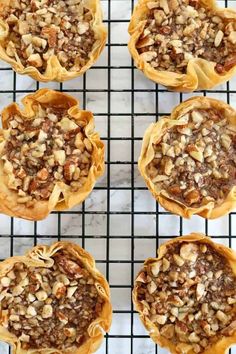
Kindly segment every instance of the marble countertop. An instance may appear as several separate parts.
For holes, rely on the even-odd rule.
[[[145,130],[151,122],[155,122],[157,106],[160,114],[170,112],[180,101],[203,93],[185,94],[166,92],[155,92],[155,85],[143,76],[138,70],[134,70],[134,82],[132,83],[131,59],[126,45],[128,38],[127,28],[131,12],[131,0],[102,0],[105,22],[110,16],[110,46],[106,47],[95,66],[86,73],[86,82],[83,77],[64,83],[62,87],[80,100],[81,106],[93,111],[95,115],[96,130],[100,133],[106,145],[110,160],[106,167],[106,172],[84,204],[73,209],[71,214],[51,214],[46,220],[35,223],[0,215],[0,260],[10,256],[11,252],[15,255],[19,255],[36,243],[50,243],[58,238],[72,240],[84,246],[95,257],[99,269],[105,274],[109,273],[113,305],[115,311],[110,336],[97,354],[131,354],[131,332],[135,337],[133,341],[133,354],[156,354],[154,343],[148,338],[142,338],[146,333],[136,314],[131,315],[131,290],[132,278],[136,273],[144,259],[150,256],[155,256],[157,245],[174,236],[195,231],[202,232],[206,231],[219,242],[236,249],[236,238],[228,239],[229,231],[236,237],[236,215],[228,216],[206,223],[204,219],[196,216],[189,220],[182,220],[177,216],[162,213],[156,218],[156,203],[145,187],[144,183],[138,172],[136,163],[140,152],[141,140]],[[14,99],[18,102],[26,95],[26,91],[34,91],[37,87],[34,80],[18,75],[14,76],[12,70],[0,71],[0,110]],[[233,78],[228,87],[233,93],[226,93],[226,84],[217,87],[217,92],[211,91],[206,95],[226,101],[236,108],[236,78]],[[39,88],[45,87],[60,89],[60,83],[40,84]],[[9,354],[7,345],[0,343],[0,354]],[[228,5],[236,9],[236,1],[228,1]],[[10,68],[7,64],[0,62],[0,68]],[[168,352],[159,348],[158,353],[163,354]],[[88,90],[83,94],[84,84]],[[15,84],[16,96],[12,93]],[[236,354],[236,346],[231,353]],[[159,211],[165,212],[160,206]],[[132,105],[134,114],[132,119]],[[218,2],[223,5],[224,1]],[[159,234],[160,238],[155,237]]]

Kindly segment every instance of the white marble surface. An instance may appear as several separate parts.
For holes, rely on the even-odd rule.
[[[110,18],[115,21],[110,24],[111,47],[105,49],[95,67],[86,74],[86,88],[91,91],[86,93],[85,101],[81,90],[83,86],[83,77],[62,84],[65,90],[78,90],[74,95],[89,109],[95,113],[96,126],[107,146],[108,128],[109,126],[111,140],[109,146],[111,164],[109,165],[110,184],[108,180],[108,167],[97,185],[100,189],[95,189],[84,204],[85,216],[81,214],[82,206],[74,208],[78,213],[63,215],[53,214],[36,225],[31,222],[15,219],[12,224],[9,217],[0,214],[0,259],[10,256],[11,244],[14,255],[21,254],[34,244],[34,234],[36,230],[37,243],[49,243],[57,239],[59,231],[61,239],[72,239],[80,244],[84,238],[84,247],[96,257],[98,267],[105,274],[108,265],[113,305],[115,311],[113,323],[107,345],[109,354],[131,354],[131,339],[126,337],[132,333],[136,336],[147,335],[136,314],[133,315],[133,326],[131,330],[131,294],[132,274],[136,273],[142,262],[146,257],[155,255],[156,246],[170,237],[180,235],[180,218],[172,215],[162,215],[156,218],[156,204],[149,192],[144,189],[145,185],[138,172],[136,163],[133,167],[133,186],[142,190],[135,189],[133,196],[131,192],[132,180],[132,140],[131,103],[133,99],[134,107],[133,147],[135,163],[138,158],[143,134],[148,125],[155,120],[156,103],[160,113],[169,113],[173,107],[179,103],[180,95],[176,93],[159,93],[156,100],[155,92],[135,92],[132,98],[131,92],[122,92],[122,90],[131,90],[131,59],[126,46],[115,46],[119,43],[126,44],[128,39],[127,28],[129,23],[118,20],[129,20],[131,12],[131,0],[102,0],[106,20],[108,16],[108,7],[110,3]],[[231,227],[232,235],[236,236],[236,215],[208,222],[208,234],[216,237],[219,242],[229,245],[229,239],[220,235],[227,236]],[[0,109],[12,101],[13,71],[0,71]],[[133,354],[155,354],[155,346],[149,338],[135,338],[133,340]],[[36,90],[36,83],[32,79],[16,75],[17,102],[25,95],[24,90]],[[205,232],[205,220],[194,216],[191,220],[184,220],[182,224],[182,234],[194,231]],[[156,88],[154,84],[148,80],[139,71],[134,70],[134,89],[148,90]],[[206,95],[227,101],[228,97],[232,106],[236,107],[236,94],[216,93],[211,92]],[[136,262],[133,267],[130,262],[132,253],[131,246],[132,228],[134,245],[133,256]],[[38,86],[59,89],[58,83],[40,84]],[[0,354],[8,354],[8,347],[0,342]],[[230,90],[236,90],[236,77],[230,83]],[[106,354],[106,342],[97,353]],[[109,50],[110,52],[110,64],[114,69],[107,70]],[[108,99],[110,99],[110,119],[108,125]],[[229,6],[236,8],[236,1],[228,1]],[[100,91],[107,90],[109,84],[113,92],[109,93]],[[236,238],[230,244],[236,250]],[[158,353],[163,354],[168,352],[159,348]],[[112,213],[107,222],[109,206]],[[225,90],[226,85],[221,85],[218,90]],[[0,62],[0,68],[9,66]],[[156,238],[157,230],[162,239]],[[184,94],[182,99],[192,96]],[[84,229],[85,238],[81,237]],[[131,211],[137,212],[133,217]],[[231,352],[236,354],[235,347]],[[57,227],[60,219],[61,227]],[[12,238],[11,231],[16,236]],[[127,140],[119,140],[123,137]],[[106,235],[110,235],[109,241]],[[106,266],[106,260],[110,260]]]

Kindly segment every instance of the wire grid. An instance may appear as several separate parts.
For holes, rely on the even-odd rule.
[[[52,213],[45,221],[31,222],[0,216],[0,258],[21,254],[27,249],[39,243],[48,243],[62,239],[72,240],[80,244],[95,256],[98,267],[106,276],[110,283],[114,313],[111,331],[105,337],[104,343],[97,353],[102,354],[163,354],[168,352],[159,348],[150,340],[133,308],[131,294],[134,277],[146,257],[156,255],[156,248],[169,238],[195,231],[211,235],[220,242],[236,249],[236,233],[235,212],[215,221],[208,221],[195,216],[189,221],[167,212],[154,202],[138,172],[137,163],[143,134],[148,125],[162,116],[169,113],[174,106],[193,95],[170,93],[164,87],[156,85],[148,80],[135,68],[126,46],[128,41],[127,28],[135,0],[101,0],[104,11],[104,20],[108,28],[108,43],[99,61],[82,77],[63,84],[51,83],[45,85],[15,74],[9,66],[2,62],[0,64],[0,109],[13,101],[19,102],[22,97],[42,87],[47,87],[70,93],[79,98],[83,109],[89,109],[94,112],[96,127],[106,145],[106,172],[103,178],[97,183],[91,196],[81,205],[69,211]],[[217,87],[215,91],[202,91],[197,94],[221,99],[236,107],[236,80],[232,79],[230,83]],[[225,1],[218,2],[222,6],[236,8],[236,1]],[[6,354],[12,352],[6,344],[0,344],[0,354]],[[236,354],[236,347],[230,352]]]

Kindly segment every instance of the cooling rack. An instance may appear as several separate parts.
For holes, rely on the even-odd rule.
[[[16,75],[7,64],[0,62],[0,109],[14,100],[19,102],[23,96],[43,87],[54,88],[71,94],[79,99],[82,108],[92,110],[95,116],[96,128],[106,145],[106,171],[87,200],[80,206],[69,211],[52,213],[45,221],[31,222],[15,219],[0,214],[0,258],[21,254],[27,249],[39,243],[50,243],[59,239],[76,241],[94,255],[99,269],[105,274],[110,284],[114,311],[113,324],[110,332],[97,354],[163,354],[168,352],[154,345],[140,323],[132,304],[131,295],[133,280],[144,259],[150,256],[155,256],[157,247],[169,238],[195,231],[202,232],[210,235],[217,241],[236,249],[236,212],[215,221],[208,221],[194,216],[191,221],[170,214],[156,204],[138,173],[137,164],[143,134],[148,125],[159,117],[169,113],[171,109],[182,101],[194,95],[204,95],[221,99],[236,107],[236,80],[218,87],[213,91],[202,91],[191,95],[171,93],[161,86],[156,85],[149,81],[134,66],[127,49],[128,36],[127,32],[128,24],[135,0],[102,0],[105,22],[108,28],[108,42],[100,60],[83,77],[61,84],[53,83],[45,84],[37,83],[32,79]],[[232,1],[219,1],[219,5],[236,8],[236,0]],[[11,352],[7,345],[0,343],[0,354],[7,354]],[[232,348],[231,353],[236,354],[236,348]]]

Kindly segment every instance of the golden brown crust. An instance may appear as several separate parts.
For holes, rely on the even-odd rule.
[[[188,235],[175,238],[161,245],[158,250],[158,258],[148,258],[144,264],[145,266],[163,258],[167,251],[168,246],[173,244],[185,242],[208,244],[221,255],[227,259],[231,267],[234,274],[236,275],[236,253],[232,250],[225,246],[214,242],[208,237],[202,234],[198,233],[192,233]],[[158,329],[143,312],[144,307],[138,300],[137,295],[137,285],[135,285],[133,292],[133,302],[137,311],[139,312],[140,318],[148,332],[153,341],[163,347],[167,348],[173,354],[194,354],[194,352],[191,345],[180,343],[175,344],[166,338],[161,335]],[[236,330],[232,335],[232,336],[220,338],[217,342],[200,354],[221,354],[225,353],[230,346],[236,343]]]
[[[236,72],[236,65],[224,74],[218,74],[215,70],[215,63],[199,58],[190,60],[187,67],[187,74],[180,74],[172,72],[159,71],[155,69],[141,58],[136,48],[136,44],[145,26],[146,22],[145,18],[149,11],[150,11],[146,4],[151,0],[139,0],[139,1],[134,10],[129,27],[129,33],[131,36],[128,47],[138,69],[144,72],[147,77],[157,83],[165,86],[172,91],[185,92],[190,92],[202,89],[210,89],[218,85],[231,79]],[[222,9],[218,7],[215,0],[199,0],[200,4],[204,7],[213,11],[227,22],[230,18],[231,21],[236,21],[236,11],[229,9]]]
[[[56,55],[54,55],[49,58],[45,72],[42,75],[37,68],[32,66],[24,67],[19,59],[17,60],[12,58],[6,53],[6,49],[4,45],[6,39],[8,35],[9,27],[6,23],[0,19],[0,58],[10,64],[15,71],[19,74],[31,76],[35,80],[43,82],[56,81],[61,82],[75,78],[84,74],[97,60],[105,46],[107,35],[107,31],[102,21],[103,20],[102,11],[100,4],[100,0],[85,0],[85,7],[90,10],[93,16],[93,29],[95,36],[96,41],[93,46],[89,61],[78,71],[69,71],[62,67]],[[9,4],[10,0],[0,0],[0,9]]]
[[[96,268],[94,259],[91,255],[78,245],[68,242],[57,242],[50,246],[40,245],[35,247],[26,253],[25,256],[17,256],[9,258],[0,263],[0,277],[2,277],[12,269],[15,263],[22,262],[27,266],[40,267],[52,267],[54,260],[50,257],[60,250],[65,250],[74,257],[80,261],[96,281],[95,285],[99,294],[104,300],[102,311],[99,317],[91,323],[88,329],[88,338],[85,343],[79,347],[74,347],[63,351],[51,348],[45,349],[33,349],[25,350],[21,348],[21,343],[16,336],[7,331],[4,327],[0,326],[0,339],[12,345],[13,347],[13,354],[87,354],[94,353],[100,346],[104,336],[103,331],[107,332],[109,331],[112,319],[112,309],[110,301],[110,291],[108,283],[104,277]]]
[[[74,98],[66,94],[47,89],[42,89],[33,94],[26,96],[22,101],[25,109],[21,111],[18,105],[14,103],[5,108],[2,113],[2,124],[4,129],[8,129],[8,122],[11,116],[15,112],[19,112],[26,121],[34,116],[34,109],[36,103],[68,109],[68,114],[76,121],[85,123],[84,133],[93,146],[92,158],[92,162],[87,179],[83,186],[77,192],[71,192],[69,186],[62,182],[57,182],[51,195],[48,201],[39,201],[32,207],[28,208],[26,205],[17,203],[17,195],[15,191],[9,189],[7,185],[7,176],[3,171],[3,161],[0,161],[0,212],[4,213],[11,216],[23,218],[30,220],[39,220],[43,219],[53,210],[61,211],[67,209],[69,209],[85,200],[92,190],[96,181],[104,172],[104,146],[98,134],[94,132],[94,121],[93,114],[88,111],[80,110],[78,101]],[[3,135],[3,131],[0,131],[0,142],[4,140]],[[0,156],[4,145],[0,144]]]
[[[158,190],[147,174],[146,169],[148,165],[154,158],[154,150],[153,145],[159,141],[166,130],[177,125],[182,125],[184,124],[177,120],[186,113],[193,109],[198,108],[205,109],[213,107],[222,111],[230,124],[236,126],[236,111],[229,105],[221,101],[205,97],[193,97],[177,106],[168,117],[164,117],[159,121],[150,125],[144,135],[141,152],[138,164],[139,170],[155,199],[166,209],[185,218],[190,218],[191,216],[196,214],[208,219],[214,219],[229,213],[233,209],[236,207],[236,186],[233,186],[227,197],[222,204],[218,205],[215,202],[211,201],[206,204],[196,208],[189,207],[178,201],[173,199],[166,191]]]

